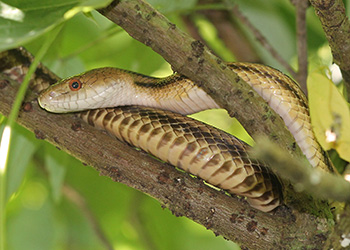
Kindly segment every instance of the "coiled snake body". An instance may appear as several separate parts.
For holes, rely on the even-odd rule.
[[[271,211],[282,202],[281,184],[278,178],[265,166],[257,161],[250,159],[246,153],[249,146],[235,137],[201,122],[192,119],[180,114],[190,114],[206,109],[219,108],[215,101],[190,80],[178,74],[163,78],[154,78],[115,68],[103,68],[91,70],[85,73],[62,80],[41,93],[38,99],[40,106],[51,112],[64,112],[85,111],[78,114],[91,125],[104,129],[121,140],[125,141],[150,153],[159,158],[198,176],[209,183],[224,189],[231,193],[245,196],[250,205],[262,211]],[[316,140],[312,131],[306,99],[296,83],[288,77],[279,71],[266,66],[248,63],[229,63],[229,67],[254,89],[282,118],[298,144],[312,166],[327,170],[331,168],[327,156]]]

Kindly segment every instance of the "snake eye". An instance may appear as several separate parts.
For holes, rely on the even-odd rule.
[[[69,88],[73,91],[77,91],[78,90],[82,87],[82,83],[77,79],[71,79],[68,84],[69,84]]]

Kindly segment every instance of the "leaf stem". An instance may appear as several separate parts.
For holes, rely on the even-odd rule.
[[[58,25],[46,34],[46,38],[44,43],[38,52],[27,73],[18,91],[16,98],[14,102],[1,137],[0,144],[0,210],[0,250],[6,250],[6,206],[7,200],[6,193],[7,195],[6,189],[7,177],[6,179],[8,157],[10,148],[11,135],[11,131],[14,124],[18,116],[18,114],[31,78],[41,60],[61,29],[62,25]]]

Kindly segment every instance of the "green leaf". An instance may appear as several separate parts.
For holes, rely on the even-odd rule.
[[[234,118],[229,117],[226,110],[222,109],[214,109],[210,110],[206,110],[195,114],[193,114],[189,116],[195,119],[204,122],[224,131],[231,134],[240,139],[244,141],[248,144],[250,145],[254,145],[254,141],[239,122],[239,121]]]
[[[45,1],[39,0],[21,0],[15,1],[8,0],[0,2],[0,51],[17,47],[24,44],[46,32],[65,20],[70,18],[80,11],[88,12],[95,8],[103,7],[108,4],[111,0],[49,0]]]
[[[161,0],[148,0],[148,1],[153,7],[157,9],[161,12],[164,13],[168,13],[182,11],[192,9],[196,5],[197,1],[198,0],[179,0],[175,1]]]
[[[25,129],[19,126],[14,126],[13,132],[11,140],[12,140],[9,155],[8,161],[7,180],[8,185],[7,188],[7,192],[6,197],[10,197],[13,193],[17,191],[18,188],[21,184],[26,170],[29,162],[31,160],[33,155],[36,150],[38,145],[38,141],[34,137],[34,135]]]
[[[311,120],[316,137],[321,145],[325,150],[334,149],[337,151],[341,158],[347,161],[350,161],[350,115],[348,105],[344,98],[333,83],[323,74],[317,72],[309,74],[308,83],[309,100]]]
[[[46,145],[45,164],[45,166],[48,172],[49,176],[49,181],[51,186],[52,192],[52,194],[54,201],[58,202],[60,199],[62,191],[62,184],[63,186],[66,170],[66,166],[69,164],[70,160],[70,156],[64,152],[60,151],[53,147],[49,145]]]
[[[25,194],[21,193],[21,197],[25,206],[19,208],[15,211],[13,211],[12,216],[9,217],[8,230],[8,249],[17,250],[26,249],[26,250],[49,249],[56,249],[54,240],[58,225],[54,223],[54,211],[52,205],[45,195],[45,190],[41,183],[31,182],[26,185],[27,186]],[[35,196],[45,196],[43,197],[33,197]]]

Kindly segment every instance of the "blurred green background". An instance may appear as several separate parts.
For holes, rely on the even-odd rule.
[[[69,249],[106,249],[86,213],[85,208],[90,210],[107,239],[115,248],[120,250],[147,249],[239,249],[234,243],[227,241],[186,218],[177,218],[155,200],[137,191],[99,175],[93,168],[87,166],[43,141],[36,139],[33,134],[16,125],[9,158],[7,195],[9,200],[7,207],[8,218],[7,225],[8,248],[12,250]],[[97,67],[114,66],[153,76],[165,76],[172,73],[171,68],[163,59],[149,48],[130,37],[127,33],[95,11],[84,14],[80,12],[67,20],[63,18],[80,11],[102,6],[104,1],[75,1],[7,0],[0,3],[0,50],[23,45],[35,55],[43,44],[43,35],[54,25],[62,23],[63,27],[42,62],[59,76],[63,78]],[[287,0],[236,0],[235,2],[249,19],[265,36],[287,62],[296,65],[296,43],[294,6]],[[218,36],[214,26],[204,16],[195,11],[199,9],[221,8],[222,4],[200,6],[196,0],[151,0],[151,4],[163,13],[180,28],[187,31],[182,16],[190,16],[212,49],[226,61],[235,61],[235,56],[225,46]],[[311,7],[308,11],[308,35],[309,57],[313,65],[327,65],[331,63],[331,58],[322,29]],[[201,113],[197,117],[245,139],[249,143],[253,142],[240,128],[238,123],[221,110]],[[250,42],[263,62],[285,71],[261,46],[250,33],[246,32]],[[25,15],[10,19],[4,15],[4,10],[10,6],[15,7],[23,11]],[[0,122],[4,123],[4,117],[0,117]]]

